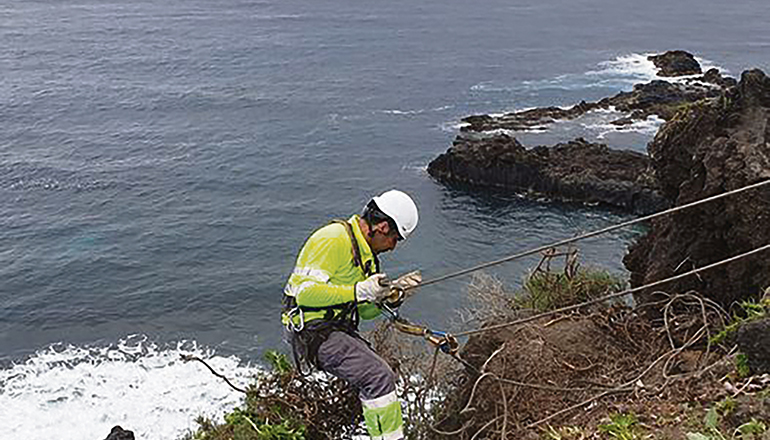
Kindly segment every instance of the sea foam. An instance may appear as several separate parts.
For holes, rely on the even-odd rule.
[[[199,362],[185,362],[180,360],[180,354],[192,354],[204,360],[235,383],[244,388],[261,369],[243,365],[237,357],[223,357],[190,341],[181,342],[173,346],[159,347],[140,335],[133,335],[107,347],[82,347],[55,345],[34,354],[22,363],[11,365],[0,372],[0,438],[9,439],[57,438],[63,440],[97,439],[106,437],[113,426],[119,425],[134,432],[137,438],[173,440],[196,428],[195,419],[202,415],[216,420],[241,402],[242,395],[214,376]]]

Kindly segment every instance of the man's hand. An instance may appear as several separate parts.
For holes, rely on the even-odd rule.
[[[377,302],[388,296],[390,293],[390,283],[387,282],[387,278],[385,274],[375,274],[363,281],[355,284],[355,295],[358,302]]]

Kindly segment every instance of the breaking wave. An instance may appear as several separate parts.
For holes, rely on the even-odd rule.
[[[546,89],[568,90],[570,91],[595,88],[608,88],[623,91],[630,90],[635,84],[661,78],[656,76],[658,70],[647,57],[656,53],[632,53],[599,63],[595,69],[582,73],[566,74],[547,79],[520,81],[513,84],[497,84],[493,82],[482,82],[471,87],[471,91],[488,92],[527,92]],[[704,72],[711,68],[717,68],[723,74],[729,72],[710,61],[699,57],[695,57],[700,64]],[[693,76],[684,76],[675,78],[664,78],[669,81],[680,81]]]
[[[53,345],[32,355],[23,362],[5,366],[0,373],[0,438],[53,438],[64,439],[105,438],[116,424],[133,431],[137,438],[152,440],[180,438],[185,432],[196,429],[195,419],[199,416],[217,418],[240,403],[241,395],[212,374],[199,362],[186,363],[180,360],[180,354],[191,354],[206,360],[211,366],[229,377],[234,383],[244,386],[260,371],[259,367],[244,365],[236,356],[220,357],[211,349],[200,347],[193,340],[162,347],[150,342],[144,335],[132,335],[111,345],[100,347]]]

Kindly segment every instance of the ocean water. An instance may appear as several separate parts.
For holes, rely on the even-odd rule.
[[[259,371],[263,350],[282,347],[279,319],[281,290],[305,237],[330,219],[357,213],[370,196],[395,187],[414,195],[422,217],[415,236],[382,261],[391,276],[420,267],[427,279],[628,219],[628,215],[600,208],[527,199],[511,194],[478,194],[437,184],[424,172],[428,162],[449,147],[463,116],[601,99],[655,77],[655,70],[645,55],[672,49],[690,50],[704,65],[734,76],[751,67],[770,71],[769,3],[751,0],[724,5],[691,1],[612,2],[607,0],[518,2],[363,1],[301,2],[232,0],[108,1],[7,0],[0,5],[0,411],[0,439],[103,439],[117,423],[146,439],[172,439],[193,428],[196,415],[219,416],[240,398],[199,364],[180,363],[180,353],[196,353],[243,385]],[[515,135],[526,145],[550,145],[580,136],[618,148],[642,151],[662,121],[654,118],[620,129],[607,123],[618,115],[608,111]],[[402,310],[407,317],[439,328],[458,330],[455,317],[465,303],[466,277],[425,288]],[[631,229],[581,243],[582,262],[623,273],[621,258],[640,231]],[[515,287],[537,258],[506,264],[488,271]]]

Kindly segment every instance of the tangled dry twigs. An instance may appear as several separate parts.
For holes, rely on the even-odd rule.
[[[253,427],[255,432],[260,431],[252,420],[256,420],[266,424],[279,425],[286,423],[298,427],[304,426],[304,438],[311,440],[327,440],[350,439],[355,435],[364,433],[361,427],[361,405],[356,392],[343,381],[321,373],[305,376],[292,369],[262,373],[246,390],[232,384],[225,375],[220,374],[205,361],[193,355],[182,355],[182,361],[198,361],[208,368],[213,375],[224,380],[232,388],[246,395],[244,408],[239,410],[244,420]]]
[[[547,322],[543,319],[513,328],[499,328],[472,336],[460,354],[471,367],[465,369],[465,384],[450,396],[446,412],[431,432],[442,438],[449,437],[463,439],[503,438],[570,417],[586,416],[603,403],[617,401],[624,394],[639,399],[659,397],[664,394],[687,393],[688,383],[727,363],[725,356],[732,352],[724,347],[713,348],[709,339],[714,329],[723,327],[728,316],[720,306],[694,292],[674,295],[659,292],[665,300],[648,306],[663,309],[663,322],[656,323],[622,303],[607,304],[560,316]],[[483,289],[484,302],[492,297],[495,304],[512,304],[511,295],[500,292],[500,285],[476,278],[474,287]],[[572,253],[545,255],[544,260],[555,256],[566,255],[566,283],[579,273]],[[550,274],[550,265],[541,261],[535,273]],[[521,309],[507,308],[508,319],[521,316]],[[506,308],[497,308],[492,315],[498,321],[505,316]]]

